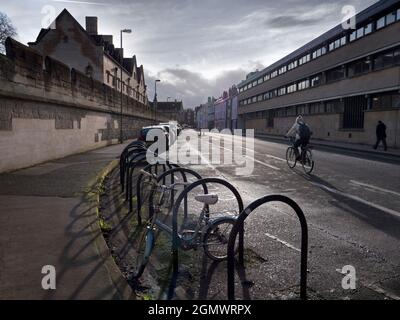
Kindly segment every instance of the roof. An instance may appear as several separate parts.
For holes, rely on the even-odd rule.
[[[253,72],[254,74],[250,73],[247,79],[240,82],[240,86],[244,85],[253,81],[259,77],[264,75],[273,71],[282,65],[286,64],[299,57],[307,53],[332,39],[345,34],[347,30],[343,30],[342,24],[340,24],[326,32],[320,36],[309,42],[298,49],[269,66],[262,70],[258,72]],[[399,0],[381,0],[367,8],[356,15],[357,26],[362,25],[373,17],[385,10],[399,3]]]
[[[135,73],[140,75],[139,69],[136,65],[136,55],[131,58],[122,58],[122,64],[120,63],[121,59],[120,51],[106,39],[112,36],[108,35],[89,34],[75,18],[71,14],[68,10],[64,8],[60,14],[56,18],[51,25],[55,24],[57,27],[57,21],[59,21],[62,16],[66,15],[73,20],[84,34],[88,37],[89,41],[91,41],[94,46],[103,46],[103,52],[109,57],[114,60],[115,63],[121,66],[127,72],[133,76],[134,67],[138,68]],[[34,42],[28,42],[28,45],[35,45],[39,43],[48,32],[52,29],[50,27],[46,29],[42,28]],[[140,66],[141,72],[143,74],[143,66]],[[138,83],[142,79],[138,77]],[[144,81],[144,75],[143,78]]]

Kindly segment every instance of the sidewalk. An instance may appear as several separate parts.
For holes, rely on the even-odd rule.
[[[385,153],[382,146],[379,147],[378,150],[374,150],[372,146],[368,145],[357,144],[341,142],[334,142],[316,139],[311,139],[311,143],[312,145],[349,151],[353,151],[374,155],[394,157],[400,157],[400,149],[396,149],[390,148]],[[257,138],[279,141],[287,143],[288,140],[282,136],[266,134],[262,133],[256,133],[255,136]]]
[[[109,253],[98,225],[95,202],[87,196],[88,186],[93,185],[104,168],[119,155],[125,145],[115,145],[80,154],[74,155],[10,173],[0,174],[0,299],[121,299],[132,298],[130,288],[116,266]],[[44,290],[41,285],[44,276],[41,272],[43,265],[54,265],[56,272],[56,290]]]

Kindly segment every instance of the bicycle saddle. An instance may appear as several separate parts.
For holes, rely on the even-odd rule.
[[[218,195],[216,194],[200,194],[195,196],[195,200],[202,203],[209,205],[212,205],[218,202]]]

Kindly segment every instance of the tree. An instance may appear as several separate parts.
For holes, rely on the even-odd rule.
[[[5,51],[5,42],[7,38],[8,37],[12,37],[16,35],[16,30],[14,26],[12,25],[11,21],[8,16],[4,13],[0,12],[0,53],[4,53]]]

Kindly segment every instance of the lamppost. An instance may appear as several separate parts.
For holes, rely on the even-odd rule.
[[[123,131],[122,127],[123,115],[123,81],[122,76],[123,56],[123,50],[122,37],[122,33],[130,33],[133,31],[130,29],[122,29],[120,32],[120,49],[121,47],[120,56],[120,134],[119,141],[122,145],[123,141]]]
[[[171,100],[171,97],[167,97],[167,102],[168,102],[170,98]]]
[[[154,106],[155,118],[155,122],[157,122],[157,82],[161,82],[161,80],[157,79],[155,81],[155,93],[153,102]]]

